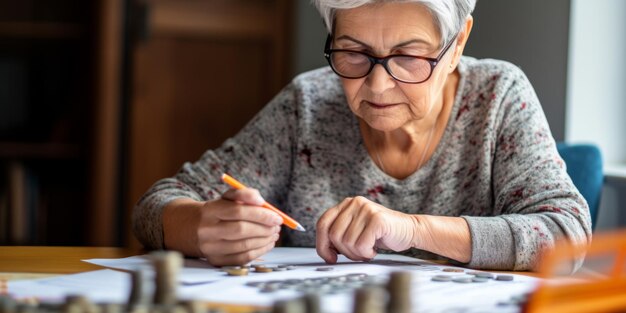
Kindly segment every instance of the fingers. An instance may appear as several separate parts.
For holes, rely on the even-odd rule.
[[[374,248],[376,240],[377,226],[370,214],[357,214],[357,215],[348,226],[343,237],[343,241],[345,246],[354,257],[350,259],[366,261],[372,259],[377,254]]]
[[[230,189],[222,195],[222,198],[227,200],[236,201],[242,203],[254,205],[261,206],[265,201],[257,189],[251,188],[247,188],[243,189]]]
[[[370,259],[374,258],[377,253],[375,249],[376,245],[377,235],[379,231],[379,224],[373,221],[364,226],[360,233],[360,236],[354,241],[353,246],[357,253],[365,258]]]
[[[250,238],[239,240],[223,240],[204,243],[201,249],[203,251],[219,252],[213,254],[220,255],[231,255],[244,253],[248,251],[252,251],[266,246],[274,243],[279,239],[279,235],[277,233],[266,237],[260,237]]]
[[[202,209],[199,226],[196,231],[198,240],[197,247],[212,265],[228,265],[245,264],[272,249],[279,238],[279,234],[283,220],[277,213],[254,204],[245,204],[250,202],[265,203],[255,189],[244,189],[242,190],[231,190],[224,194],[223,199],[216,200],[207,202]]]
[[[348,198],[338,205],[327,210],[319,219],[316,225],[316,248],[318,255],[328,263],[336,263],[338,252],[336,248],[331,242],[329,235],[329,230],[338,215],[341,211],[341,208],[347,204],[350,198]]]
[[[275,234],[278,234],[281,228],[278,225],[270,226],[244,221],[229,221],[225,222],[222,222],[199,235],[200,239],[225,240],[239,240],[258,237],[269,237]]]
[[[260,224],[268,226],[282,225],[283,221],[282,217],[276,213],[268,209],[253,205],[236,204],[234,205],[225,205],[214,211],[215,216],[221,220],[226,221],[246,221]]]
[[[343,208],[337,216],[328,231],[328,236],[332,244],[339,252],[347,257],[352,260],[360,260],[361,258],[353,252],[349,242],[344,239],[347,234],[348,229],[353,221],[353,215],[355,212],[350,208]]]
[[[235,265],[243,265],[252,261],[265,254],[275,247],[275,242],[272,242],[266,245],[252,250],[248,250],[244,252],[237,253],[224,255],[215,255],[207,256],[207,261],[211,264],[216,266]]]
[[[332,263],[336,262],[338,252],[353,260],[363,261],[372,259],[376,254],[375,245],[381,225],[380,221],[384,213],[387,209],[362,197],[348,198],[338,205],[326,211],[318,221],[317,226],[317,231],[316,246],[318,254],[327,262]]]

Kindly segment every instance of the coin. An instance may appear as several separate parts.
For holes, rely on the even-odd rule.
[[[452,276],[446,275],[436,275],[431,278],[432,281],[443,282],[448,282],[452,280]]]
[[[261,287],[267,284],[265,283],[267,282],[254,281],[252,282],[248,282],[244,285],[251,287]]]
[[[481,283],[487,282],[489,280],[488,278],[480,277],[474,277],[470,280],[472,280],[472,282]]]
[[[495,280],[502,281],[510,281],[514,280],[514,276],[510,275],[497,275],[495,279]]]
[[[265,285],[259,289],[259,292],[264,293],[271,293],[276,291],[279,290],[278,286],[272,285]]]
[[[446,272],[464,272],[464,270],[459,268],[445,268],[441,271]]]
[[[268,273],[273,272],[273,268],[266,267],[262,266],[263,267],[255,267],[255,272],[264,273]]]
[[[475,276],[477,277],[490,279],[494,278],[494,275],[490,273],[484,272],[478,272],[480,273],[476,273]]]
[[[452,278],[452,281],[458,283],[470,283],[472,282],[472,278],[470,277],[456,277]]]
[[[232,269],[229,269],[225,271],[231,276],[244,276],[248,275],[249,271],[248,269],[244,268],[236,268]]]
[[[315,270],[317,271],[331,271],[335,269],[332,267],[320,267]]]

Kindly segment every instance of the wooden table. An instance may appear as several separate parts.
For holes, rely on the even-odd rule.
[[[0,246],[0,272],[8,274],[13,274],[20,275],[25,273],[50,274],[66,274],[97,270],[102,269],[102,267],[81,261],[82,259],[99,258],[122,258],[142,253],[140,251],[136,251],[121,248],[103,247],[38,247],[34,246],[24,247],[16,247]]]

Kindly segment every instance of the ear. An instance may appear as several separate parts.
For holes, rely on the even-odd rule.
[[[454,54],[450,64],[450,72],[453,72],[458,64],[462,55],[473,26],[473,18],[470,14],[465,21],[464,27],[460,30],[458,35],[457,40],[454,51]]]

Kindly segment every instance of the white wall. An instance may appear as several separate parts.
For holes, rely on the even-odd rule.
[[[572,142],[592,142],[599,146],[603,154],[606,174],[596,227],[596,232],[625,227],[626,223],[626,168],[626,16],[626,0],[571,0],[570,39],[566,109],[566,140]]]
[[[571,0],[570,33],[566,111],[566,140],[572,142],[593,142],[600,146],[606,164],[626,164],[626,0]]]

